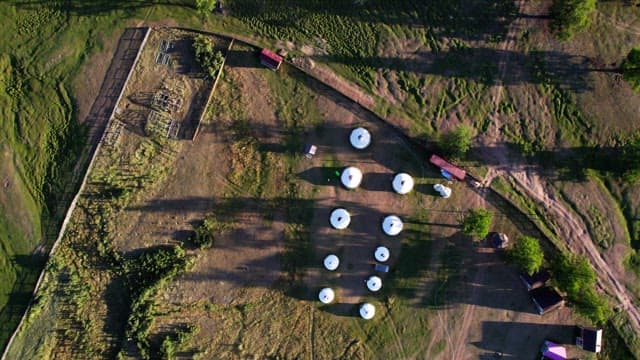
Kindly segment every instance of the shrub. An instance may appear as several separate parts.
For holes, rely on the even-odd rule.
[[[224,61],[224,55],[219,51],[215,50],[213,41],[210,37],[203,35],[197,35],[194,39],[193,46],[195,57],[200,66],[212,77],[215,77],[222,66]]]
[[[591,16],[596,9],[596,0],[554,0],[551,10],[552,22],[552,28],[559,38],[563,40],[569,40],[577,33],[587,29],[591,24]]]
[[[439,146],[445,155],[454,158],[463,158],[469,150],[471,145],[471,130],[468,126],[462,125],[442,136],[439,142]]]
[[[204,248],[212,246],[214,238],[213,234],[214,228],[214,219],[210,218],[206,218],[196,229],[195,236],[193,240],[194,244],[200,248]]]
[[[489,231],[493,218],[493,213],[487,210],[483,209],[471,209],[467,215],[464,219],[462,223],[462,230],[464,234],[471,236],[478,240],[482,239],[486,237]]]
[[[544,255],[539,243],[538,239],[532,237],[522,236],[515,244],[509,254],[512,261],[526,272],[531,275],[537,271],[538,271],[542,264]]]
[[[195,0],[196,5],[196,9],[199,14],[203,16],[210,14],[213,10],[215,6],[215,0]]]
[[[640,91],[640,47],[631,49],[626,58],[623,62],[621,66],[624,78],[636,92]]]
[[[603,324],[612,315],[612,311],[607,301],[596,293],[595,289],[596,283],[596,274],[585,257],[577,255],[573,255],[567,256],[563,255],[554,263],[554,278],[559,288],[567,293],[569,300],[576,305],[576,310],[596,323]]]
[[[154,297],[161,288],[178,274],[183,272],[191,265],[191,261],[187,258],[185,251],[179,246],[172,247],[161,247],[148,250],[133,258],[124,261],[121,270],[126,279],[131,295],[131,301],[126,333],[127,337],[134,339],[143,359],[150,359],[148,334],[153,325],[155,313],[155,304]]]

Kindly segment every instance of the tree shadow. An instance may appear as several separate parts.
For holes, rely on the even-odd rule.
[[[181,0],[152,1],[152,2],[141,0],[94,0],[90,1],[76,0],[69,0],[62,2],[55,2],[44,0],[31,0],[27,1],[16,1],[12,3],[18,7],[28,9],[37,10],[44,6],[77,16],[94,16],[115,11],[123,12],[126,17],[133,16],[139,9],[161,5],[161,6],[186,7],[193,7],[189,2]]]
[[[467,79],[487,85],[494,85],[501,65],[507,62],[511,64],[508,70],[500,80],[503,85],[516,85],[528,83],[538,84],[552,82],[561,88],[575,92],[584,92],[593,89],[588,77],[591,72],[618,72],[618,68],[603,68],[592,59],[584,56],[572,55],[557,51],[531,51],[526,53],[515,51],[481,47],[473,48],[461,47],[438,51],[426,52],[418,52],[409,58],[364,57],[349,55],[318,55],[313,58],[326,62],[335,62],[350,66],[365,66],[377,69],[384,69]]]
[[[225,65],[234,68],[263,68],[264,66],[260,63],[257,49],[253,48],[245,47],[239,49],[236,45],[234,48],[227,53],[227,57]]]
[[[321,311],[331,314],[335,316],[346,318],[360,318],[359,311],[359,305],[356,305],[348,303],[341,303],[337,302],[334,303],[323,305],[318,308]]]
[[[253,24],[288,33],[306,34],[307,21],[319,16],[340,17],[363,23],[385,24],[385,26],[402,25],[415,28],[427,28],[430,35],[437,37],[456,37],[471,40],[487,39],[506,35],[508,25],[517,15],[517,10],[512,2],[503,0],[485,1],[471,1],[409,2],[393,2],[378,0],[367,1],[365,5],[358,5],[348,1],[322,1],[318,0],[279,2],[257,2],[249,0],[238,0],[229,5],[232,12],[238,17]],[[339,51],[349,51],[344,48]]]
[[[525,153],[520,145],[508,142],[503,142],[491,147],[479,146],[473,147],[469,153],[482,154],[483,163],[498,169],[508,169],[519,168],[542,174],[546,177],[556,180],[578,182],[587,181],[589,170],[607,173],[620,178],[629,170],[629,166],[636,161],[633,155],[629,153],[628,145],[615,147],[607,146],[584,146],[546,150],[538,150],[530,151],[524,155],[512,154],[509,159],[509,163],[502,163],[499,157],[492,154],[504,151],[505,148],[514,149],[519,153]]]
[[[392,181],[395,175],[391,173],[373,173],[365,173],[360,187],[365,190],[372,191],[392,191]]]

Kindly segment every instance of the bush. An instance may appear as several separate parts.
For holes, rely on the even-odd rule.
[[[596,282],[596,274],[585,257],[577,255],[563,256],[558,259],[554,265],[554,279],[560,289],[567,293],[569,300],[576,305],[576,310],[583,315],[587,317],[597,324],[604,324],[613,313],[610,306],[606,300],[597,294],[595,290]]]
[[[214,228],[214,220],[211,218],[207,218],[196,228],[195,235],[193,240],[194,244],[200,248],[204,248],[212,246],[214,238],[213,234]]]
[[[200,329],[195,325],[190,325],[173,333],[167,334],[163,340],[160,347],[159,352],[160,358],[166,360],[176,359],[176,353],[182,349],[186,343],[192,339],[193,335],[197,333]]]
[[[471,209],[462,222],[462,230],[464,234],[471,236],[475,239],[478,240],[482,239],[486,237],[489,231],[493,218],[493,213],[487,210],[483,209]]]
[[[215,0],[195,0],[196,5],[196,9],[199,14],[203,16],[210,14],[213,10],[215,6]]]
[[[640,136],[638,136],[626,144],[623,149],[622,154],[622,158],[625,164],[626,169],[623,174],[623,179],[625,182],[633,184],[637,182],[640,177]],[[638,79],[640,80],[640,76]]]
[[[570,40],[575,34],[585,30],[591,25],[591,17],[596,9],[596,0],[554,0],[551,10],[552,22],[552,28],[559,38],[563,40]]]
[[[624,78],[636,92],[640,91],[640,48],[632,48],[623,62],[621,66]]]
[[[439,142],[439,146],[445,155],[452,158],[463,158],[469,150],[471,145],[471,129],[467,126],[461,125],[454,130],[447,133],[442,136]]]
[[[121,271],[126,277],[127,284],[131,295],[131,301],[126,331],[126,336],[134,339],[143,359],[151,358],[149,351],[150,346],[148,336],[153,325],[155,313],[155,296],[160,289],[177,275],[185,271],[191,265],[191,261],[187,258],[185,251],[179,246],[172,247],[161,247],[148,250],[133,258],[124,261]]]
[[[214,79],[217,75],[218,71],[221,70],[224,60],[224,55],[219,51],[215,50],[213,41],[210,37],[203,35],[197,35],[194,39],[193,46],[195,57],[200,66]]]
[[[515,244],[513,248],[509,253],[511,260],[517,265],[530,275],[539,270],[542,265],[544,257],[544,254],[540,246],[538,239],[532,237],[522,236]]]

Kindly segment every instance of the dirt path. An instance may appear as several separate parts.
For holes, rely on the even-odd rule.
[[[609,290],[617,300],[622,311],[626,311],[636,331],[640,332],[640,311],[633,301],[625,286],[619,280],[615,273],[601,255],[586,229],[584,222],[557,200],[546,190],[542,179],[536,174],[530,171],[522,171],[518,172],[510,172],[509,176],[515,179],[522,189],[530,196],[545,205],[550,213],[558,219],[558,231],[561,238],[565,239],[571,252],[585,255],[589,260],[594,268],[598,269],[598,285],[605,291]]]
[[[552,216],[558,220],[558,233],[566,242],[568,247],[572,253],[584,254],[589,260],[593,267],[598,270],[598,284],[604,291],[608,290],[618,301],[622,310],[628,312],[635,330],[640,332],[640,312],[638,308],[632,301],[632,297],[624,286],[618,279],[616,273],[602,257],[586,229],[584,222],[561,202],[556,200],[552,192],[548,191],[541,177],[525,167],[510,165],[507,153],[508,149],[496,145],[499,139],[500,117],[494,114],[492,125],[483,141],[484,145],[492,149],[489,154],[484,154],[493,158],[495,163],[505,164],[500,167],[491,166],[482,182],[487,185],[497,176],[501,175],[511,177],[525,193],[543,204],[549,211]],[[515,45],[514,37],[515,31],[521,28],[524,24],[521,17],[510,25],[508,39],[502,46],[503,50],[512,50]],[[507,51],[499,63],[499,73],[501,80],[505,76],[509,65]],[[499,104],[504,88],[500,85],[494,89],[493,103],[495,109]],[[518,0],[517,5],[520,12],[524,12],[526,3]],[[611,22],[616,26],[631,31],[628,27]]]
[[[640,28],[631,25],[627,23],[619,22],[614,20],[608,15],[596,10],[596,16],[602,21],[610,24],[620,30],[626,32],[639,36],[640,36]]]
[[[500,119],[496,113],[493,117],[493,122],[482,141],[487,147],[492,149],[486,155],[494,159],[494,163],[504,164],[499,167],[491,166],[482,182],[487,186],[497,176],[503,175],[512,178],[525,193],[543,204],[558,221],[558,232],[561,238],[565,240],[571,252],[585,255],[595,269],[598,269],[598,284],[604,291],[609,290],[619,303],[622,310],[628,312],[635,330],[640,332],[640,312],[638,308],[632,301],[632,297],[606,261],[602,258],[583,221],[561,202],[556,200],[552,192],[548,191],[541,177],[525,167],[510,165],[506,147],[496,146],[500,138]],[[505,51],[499,63],[499,85],[493,89],[493,95],[494,108],[498,108],[504,89],[500,81],[506,76],[509,63],[508,55],[509,51]],[[516,31],[525,25],[526,18],[519,18],[510,25],[506,40],[501,47],[503,50],[513,50],[515,43],[514,36]],[[521,0],[516,3],[520,13],[526,12],[526,3]],[[617,27],[623,26],[612,22]],[[622,28],[631,31],[627,26]]]
[[[402,344],[401,338],[400,337],[398,333],[396,324],[391,315],[389,315],[384,318],[386,319],[390,326],[389,326],[393,333],[396,346],[398,354],[400,355],[400,358],[405,359],[407,358],[405,350]]]

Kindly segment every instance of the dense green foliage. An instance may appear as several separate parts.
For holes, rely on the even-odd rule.
[[[199,35],[194,38],[193,47],[197,61],[200,65],[212,78],[216,77],[224,62],[224,55],[219,51],[215,50],[215,45],[210,37],[203,35]]]
[[[575,304],[578,312],[592,320],[594,323],[603,324],[609,319],[612,314],[612,310],[606,300],[597,294],[595,290],[596,284],[596,275],[586,258],[578,255],[563,256],[555,261],[553,268],[554,279],[561,290],[567,293],[569,300]]]
[[[195,231],[195,235],[193,241],[198,247],[202,248],[209,247],[213,244],[214,239],[214,235],[213,233],[214,229],[213,218],[207,218],[197,227]]]
[[[538,239],[527,236],[522,236],[515,244],[509,254],[512,261],[526,272],[531,275],[540,269],[543,263],[544,255]]]
[[[623,174],[624,180],[630,183],[635,183],[640,177],[640,136],[637,136],[626,144],[623,149],[622,154],[622,158],[624,165],[623,167],[625,170]]]
[[[154,320],[155,295],[159,289],[163,287],[166,282],[170,281],[177,275],[186,270],[191,263],[184,251],[179,245],[170,248],[162,247],[147,250],[133,258],[125,261],[122,266],[122,272],[126,277],[131,299],[130,311],[127,323],[126,335],[134,340],[143,358],[150,358],[150,346],[148,336]]]
[[[211,13],[215,6],[216,0],[195,0],[196,6],[197,11],[203,16],[205,16]]]
[[[478,240],[482,239],[486,237],[488,233],[493,220],[493,213],[487,210],[483,209],[471,209],[468,213],[463,220],[462,225],[462,230],[464,234],[471,236],[475,239]]]
[[[551,10],[552,19],[552,28],[560,39],[565,40],[571,39],[575,34],[585,30],[591,25],[591,17],[596,9],[597,0],[554,0]]]
[[[636,92],[640,91],[640,48],[632,48],[623,62],[621,66],[623,73],[624,78],[632,87]]]
[[[459,159],[464,157],[469,150],[471,145],[471,137],[472,135],[470,126],[462,125],[443,135],[442,136],[439,142],[439,146],[445,155],[450,157]]]
[[[176,358],[176,352],[180,351],[183,346],[199,331],[198,327],[194,325],[190,325],[185,327],[184,329],[180,329],[173,333],[166,335],[161,344],[159,353],[161,359],[166,360],[171,360]]]

